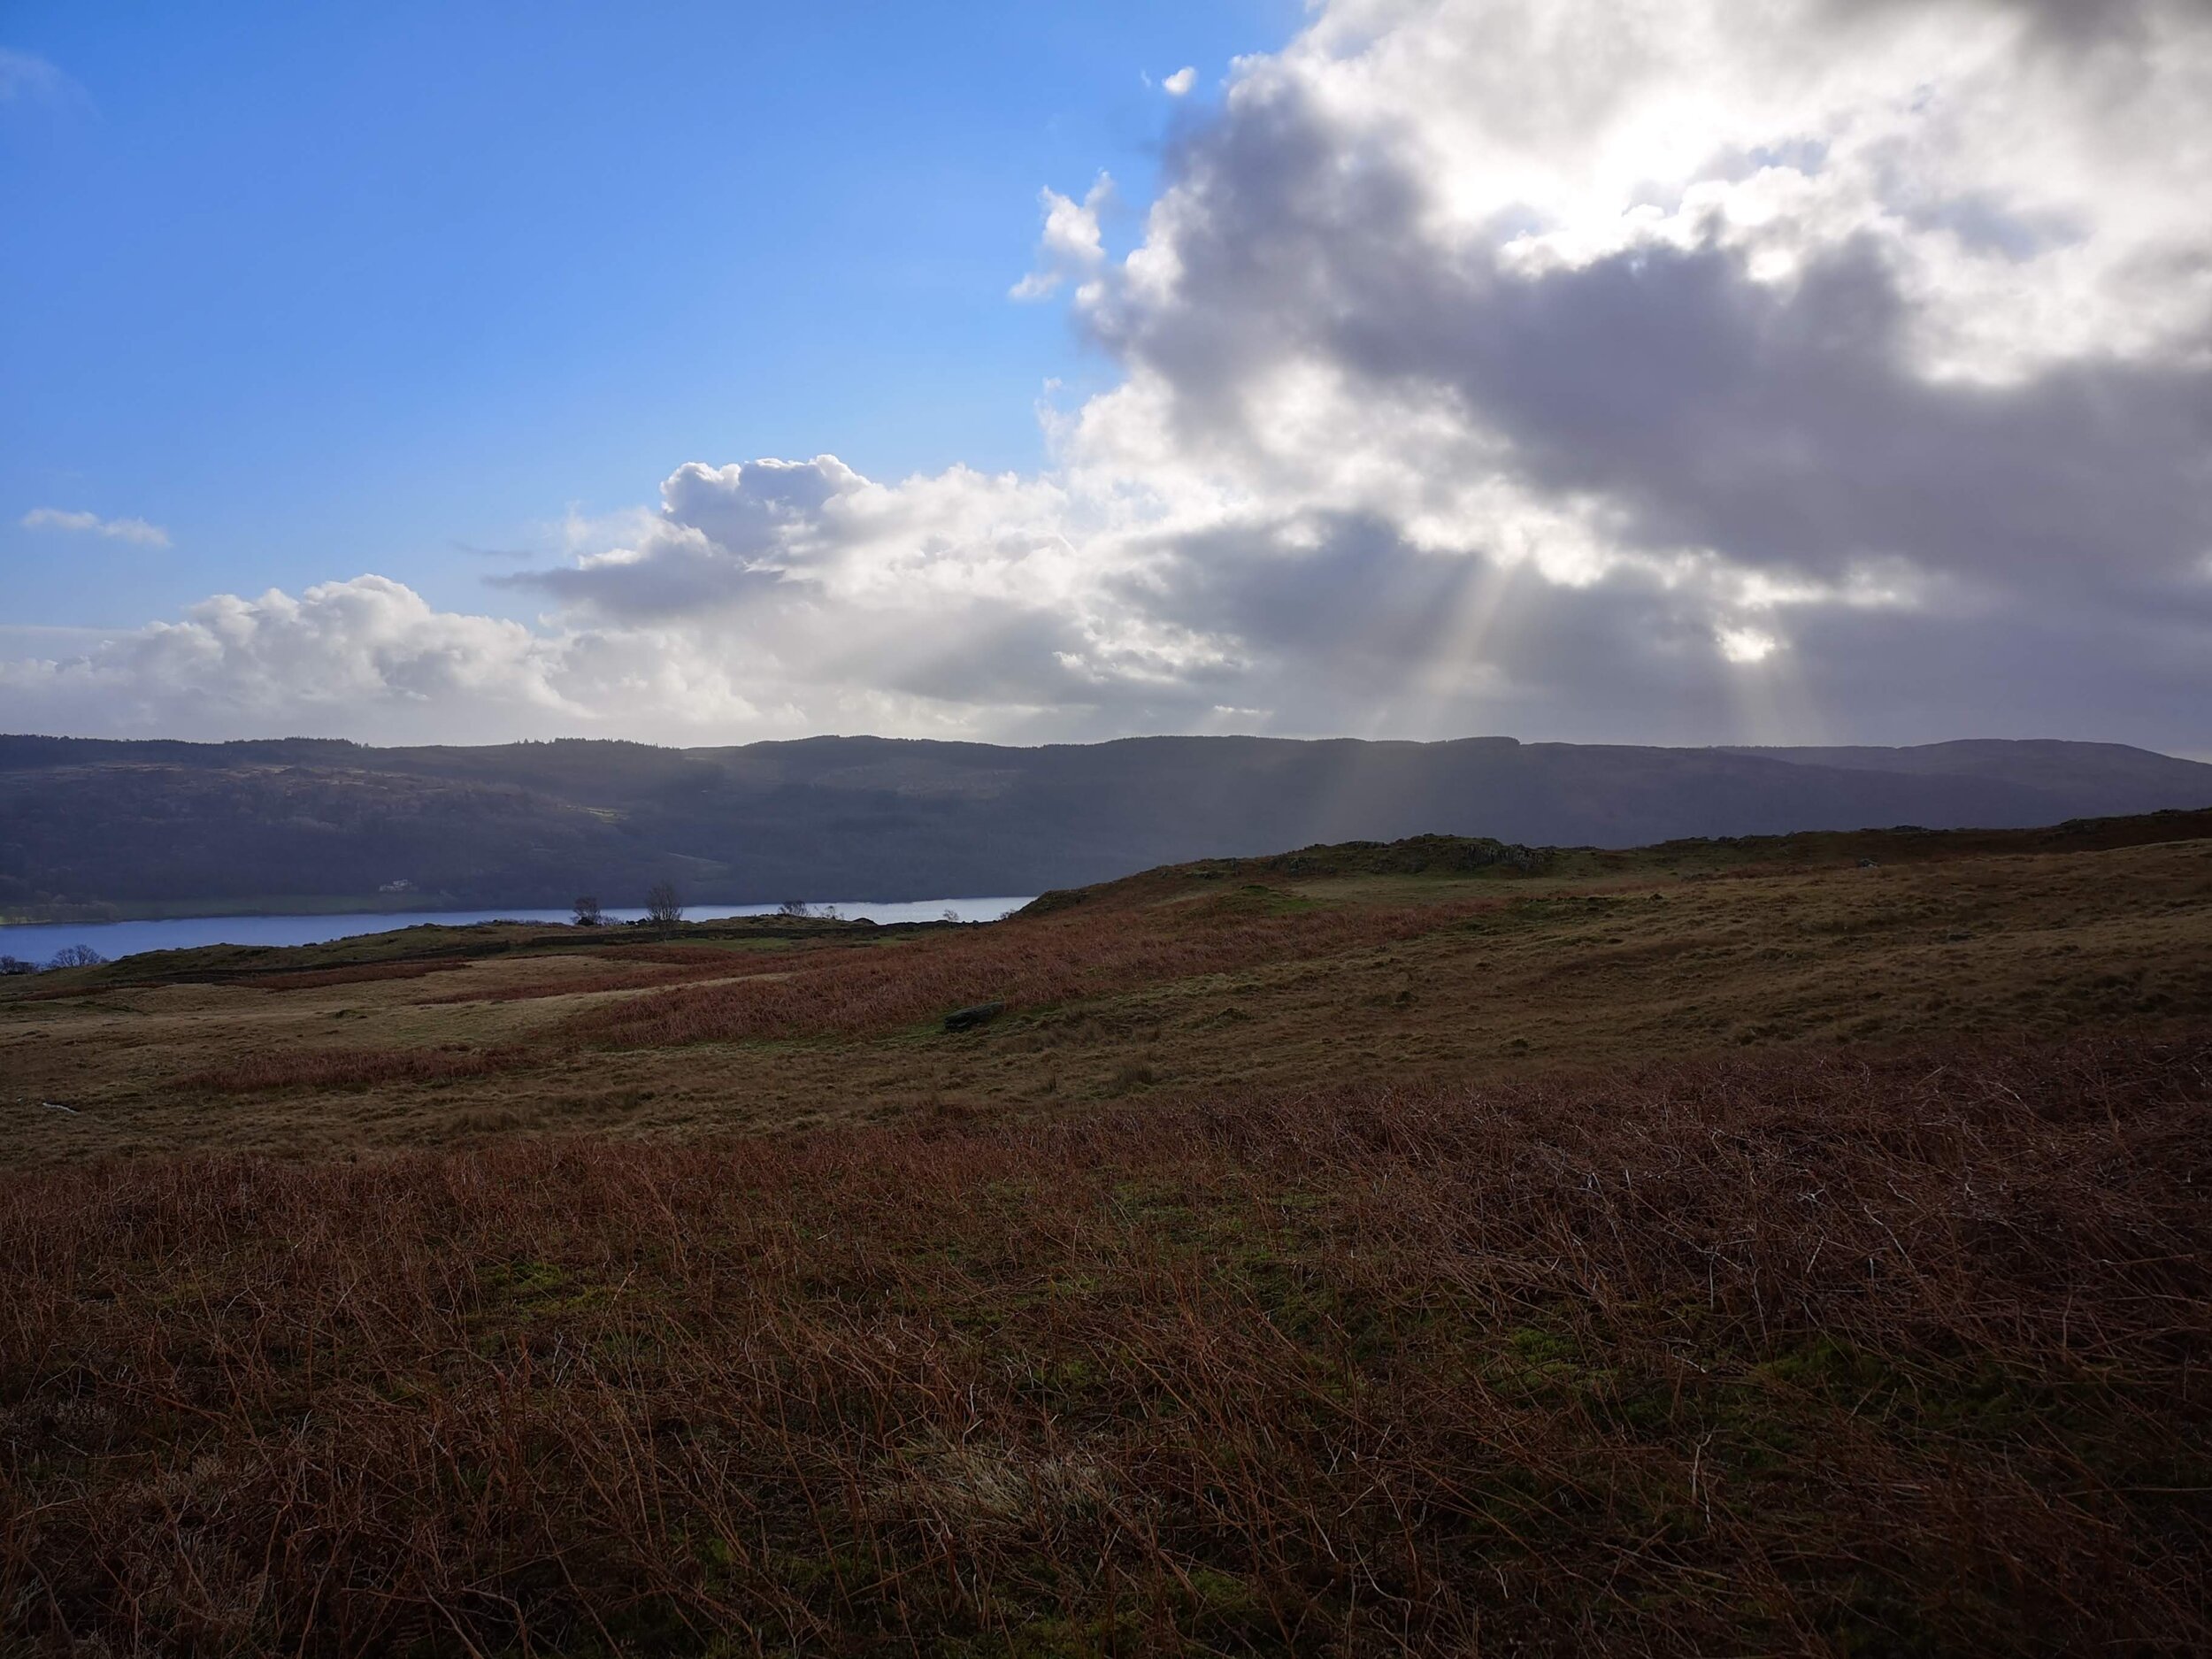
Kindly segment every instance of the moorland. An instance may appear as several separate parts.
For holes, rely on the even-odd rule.
[[[2174,1652],[2212,1642],[2212,811],[2004,830],[1855,832],[1564,849],[1435,836],[1189,863],[1046,896],[1002,924],[887,927],[788,916],[656,928],[429,927],[298,949],[175,951],[0,985],[0,1251],[12,1265],[0,1342],[0,1608],[19,1640],[59,1650],[326,1653]]]

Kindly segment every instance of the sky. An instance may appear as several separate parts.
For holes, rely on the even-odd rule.
[[[1214,0],[1205,4],[128,6],[11,0],[0,29],[0,731],[473,742],[568,734],[715,744],[841,731],[1033,743],[1172,732],[1653,742],[1914,742],[1970,735],[2086,737],[2212,754],[2212,10],[2197,0]]]

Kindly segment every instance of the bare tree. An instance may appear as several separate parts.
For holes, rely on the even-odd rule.
[[[73,944],[62,948],[50,961],[50,967],[58,969],[101,965],[108,959],[88,945]]]
[[[597,897],[591,895],[582,895],[574,900],[572,918],[573,925],[581,927],[596,927],[604,925],[605,918]]]
[[[684,907],[672,883],[664,880],[651,885],[646,895],[647,919],[656,925],[667,927],[681,920]]]
[[[808,902],[788,898],[780,903],[777,914],[781,918],[802,918],[811,917],[813,912]]]

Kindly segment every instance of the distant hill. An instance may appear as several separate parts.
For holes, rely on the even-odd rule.
[[[1037,749],[838,736],[698,750],[584,740],[479,748],[376,749],[323,739],[201,744],[0,736],[0,910],[25,915],[64,906],[148,908],[564,904],[580,892],[629,904],[664,878],[697,903],[1021,894],[1084,885],[1155,865],[1278,848],[1445,833],[1535,845],[1629,847],[1680,839],[1898,826],[2004,828],[2212,804],[2212,766],[2108,743],[1971,741],[1902,749],[1663,749],[1524,742],[1495,737],[1434,743],[1174,737]]]

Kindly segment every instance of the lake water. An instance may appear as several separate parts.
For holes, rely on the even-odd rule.
[[[284,946],[313,943],[426,924],[462,926],[494,920],[566,924],[570,910],[509,909],[459,911],[188,918],[90,924],[49,924],[0,926],[0,954],[43,964],[66,945],[85,944],[111,960],[148,951],[223,944]],[[993,921],[1030,902],[1026,897],[948,898],[901,902],[837,902],[813,906],[817,912],[884,923],[940,920],[949,910],[961,921]],[[686,919],[699,920],[772,914],[778,905],[687,905]],[[608,910],[609,918],[626,921],[642,918],[642,910]]]

